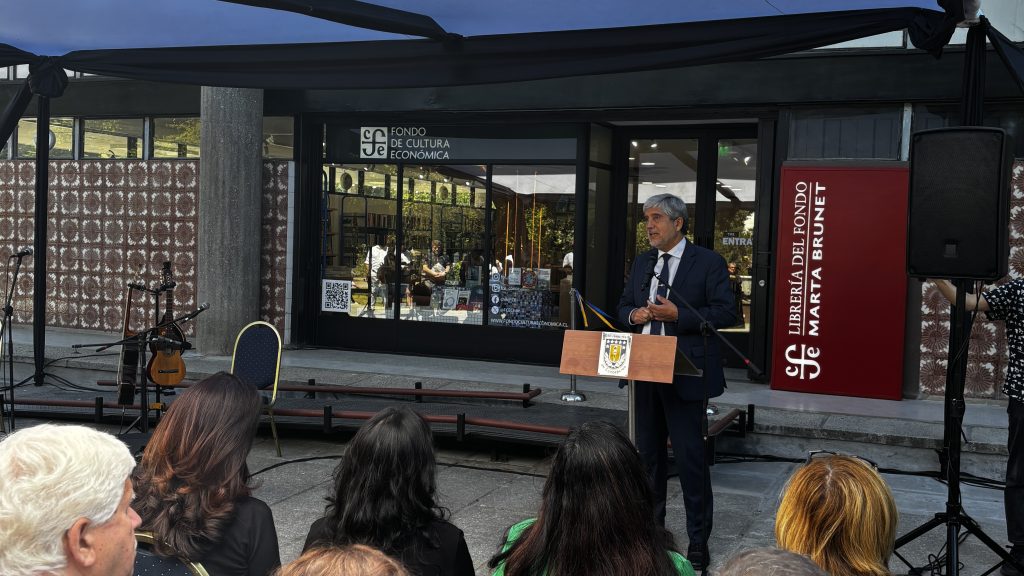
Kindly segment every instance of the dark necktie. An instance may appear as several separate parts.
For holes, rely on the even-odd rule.
[[[654,303],[659,304],[657,296],[659,296],[667,298],[668,294],[669,270],[669,261],[672,255],[666,252],[661,256],[662,262],[662,266],[659,275],[661,279],[658,283],[656,295]],[[650,334],[655,335],[662,335],[663,331],[663,322],[656,320],[652,320]]]

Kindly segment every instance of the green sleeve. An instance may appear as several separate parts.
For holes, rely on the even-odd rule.
[[[509,528],[505,542],[502,547],[502,552],[507,552],[512,545],[517,540],[527,528],[533,524],[535,520],[531,518],[520,522]],[[491,576],[504,576],[504,561],[495,568]],[[691,568],[691,576],[696,576],[692,572]]]
[[[676,552],[670,550],[669,555],[678,575],[681,576],[696,576],[691,564],[687,558]]]

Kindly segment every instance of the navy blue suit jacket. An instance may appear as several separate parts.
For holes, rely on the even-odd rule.
[[[709,334],[705,351],[704,338],[700,333],[700,320],[673,295],[683,297],[717,329],[736,325],[735,304],[725,260],[713,251],[695,245],[688,241],[670,287],[670,299],[678,308],[678,322],[665,324],[665,335],[677,336],[677,348],[707,373],[707,377],[676,376],[672,384],[682,400],[699,400],[705,398],[705,384],[707,388],[707,398],[722,395],[725,382],[721,361],[720,344],[715,336]],[[655,248],[636,257],[618,305],[618,317],[621,323],[635,332],[642,332],[643,325],[630,326],[629,315],[633,309],[645,306],[649,297],[649,289],[644,289],[647,271],[659,254]],[[656,284],[658,278],[652,278],[649,282]]]

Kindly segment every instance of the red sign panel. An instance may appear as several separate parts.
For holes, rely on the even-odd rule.
[[[909,174],[905,164],[882,166],[827,164],[820,165],[788,164],[783,166],[780,195],[771,385],[775,389],[889,399],[901,399],[907,283],[905,256]]]

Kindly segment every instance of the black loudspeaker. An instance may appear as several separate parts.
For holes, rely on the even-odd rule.
[[[1008,225],[1012,157],[1010,139],[1002,129],[978,127],[965,127],[921,131],[912,134],[910,149],[910,184],[907,245],[907,270],[911,277],[987,280],[995,280],[1007,275],[1009,254]]]

